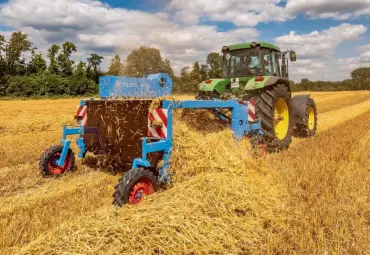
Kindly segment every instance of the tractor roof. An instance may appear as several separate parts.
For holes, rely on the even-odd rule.
[[[230,50],[244,49],[251,48],[252,42],[248,42],[250,43],[243,43],[239,44],[229,45],[228,48]],[[280,48],[272,44],[265,42],[256,42],[257,45],[260,45],[260,47],[267,48],[275,50],[280,51]]]

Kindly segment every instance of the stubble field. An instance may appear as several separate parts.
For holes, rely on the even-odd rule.
[[[205,111],[177,111],[174,125],[175,143],[171,166],[174,181],[167,189],[145,199],[141,204],[118,209],[111,206],[113,189],[122,173],[113,161],[89,158],[84,163],[77,159],[77,170],[58,179],[51,178],[43,179],[38,172],[38,159],[44,150],[60,141],[62,124],[74,124],[73,116],[79,99],[0,101],[0,254],[247,254],[370,254],[370,91],[353,92],[323,92],[311,93],[317,104],[319,112],[318,135],[311,139],[295,139],[289,149],[279,154],[269,155],[265,159],[253,160],[246,152],[249,143],[245,140],[238,144],[233,141],[230,130]],[[182,99],[191,97],[178,96]]]

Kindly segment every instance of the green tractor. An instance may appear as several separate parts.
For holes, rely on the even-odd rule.
[[[279,151],[288,147],[291,142],[292,136],[301,137],[310,137],[315,135],[317,126],[317,109],[314,100],[308,95],[299,95],[292,97],[289,80],[287,55],[289,52],[289,57],[291,61],[296,61],[296,55],[294,51],[281,52],[277,46],[264,42],[253,42],[249,43],[238,44],[222,47],[223,60],[222,63],[222,78],[208,79],[199,84],[199,92],[195,98],[201,100],[238,98],[241,102],[248,103],[253,102],[255,118],[260,120],[264,134],[262,143],[266,145],[268,151]]]

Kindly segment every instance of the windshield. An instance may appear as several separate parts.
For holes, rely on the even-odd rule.
[[[246,76],[269,75],[273,75],[277,72],[276,63],[276,56],[268,49],[253,48],[251,49],[245,49],[229,51],[224,53],[223,60],[223,77],[237,77]],[[263,66],[261,59],[263,59]]]

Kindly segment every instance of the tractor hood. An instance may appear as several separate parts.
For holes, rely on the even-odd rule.
[[[217,78],[213,79],[209,79],[200,83],[199,85],[199,89],[202,91],[215,91],[215,90],[220,94],[224,93],[226,89],[226,87],[230,82],[230,78]]]

